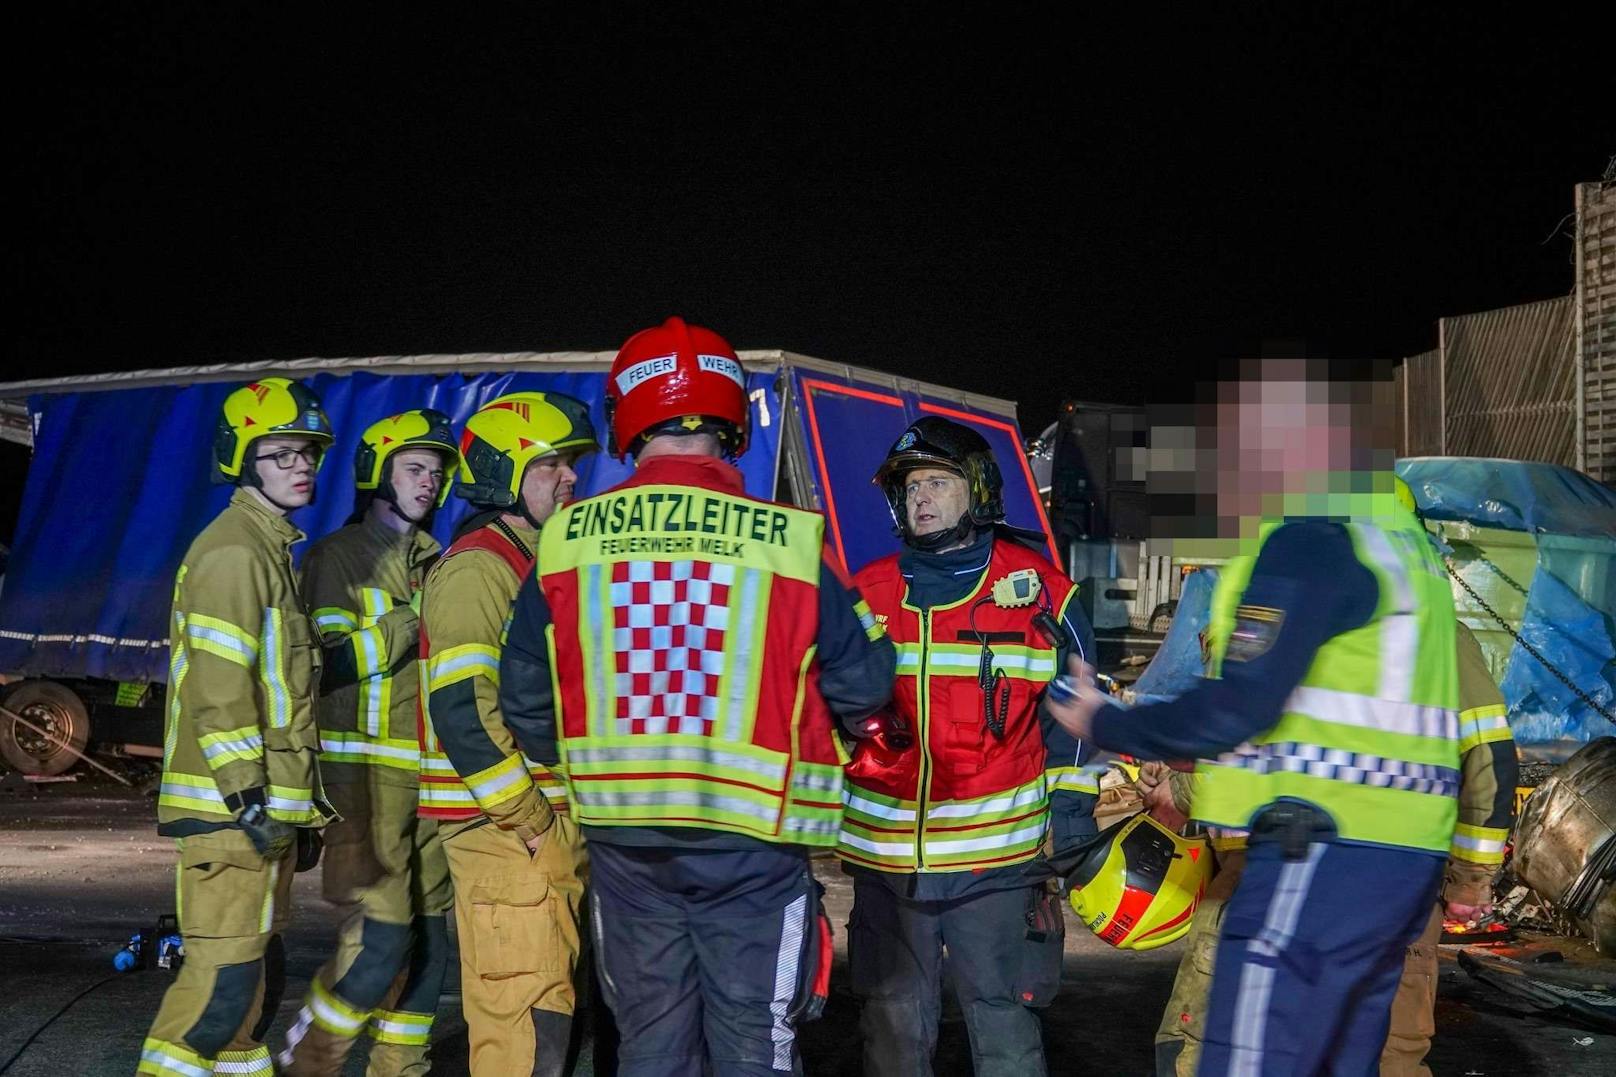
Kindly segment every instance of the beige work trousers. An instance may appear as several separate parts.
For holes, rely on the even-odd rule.
[[[270,1074],[272,1061],[263,1042],[285,983],[279,936],[289,921],[295,851],[276,861],[263,860],[240,829],[228,829],[178,839],[177,910],[185,951],[183,966],[166,992],[143,1046],[136,1073],[172,1075],[214,1071],[216,1061],[229,1072]]]
[[[455,919],[461,958],[462,1006],[468,1029],[472,1077],[497,1077],[534,1072],[538,1052],[553,1057],[566,1053],[566,1043],[540,1045],[535,1027],[566,1028],[575,1004],[574,976],[581,948],[579,919],[588,867],[587,853],[577,823],[559,814],[532,855],[518,836],[491,823],[440,830],[454,890]],[[535,1022],[535,1010],[560,1019]]]

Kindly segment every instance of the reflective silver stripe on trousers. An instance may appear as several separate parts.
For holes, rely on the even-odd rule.
[[[789,1014],[796,991],[805,931],[807,894],[794,899],[785,909],[777,958],[774,987],[770,1008],[772,1021],[771,1038],[774,1048],[773,1069],[777,1071],[791,1071],[794,1033]]]
[[[1327,848],[1327,843],[1310,843],[1306,860],[1285,863],[1282,867],[1261,932],[1248,943],[1244,960],[1240,969],[1231,1039],[1230,1077],[1261,1077],[1268,1011],[1271,1000],[1277,960],[1291,942],[1318,862]]]

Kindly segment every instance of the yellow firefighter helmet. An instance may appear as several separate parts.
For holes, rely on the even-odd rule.
[[[226,396],[217,426],[214,450],[217,481],[231,483],[246,482],[256,484],[256,470],[243,466],[251,444],[265,437],[302,437],[312,440],[324,448],[334,441],[332,429],[316,394],[305,385],[282,377],[268,377],[238,388]]]
[[[467,420],[460,447],[460,481],[455,494],[477,505],[492,508],[509,508],[518,504],[523,475],[530,461],[554,454],[572,453],[581,456],[600,449],[585,403],[564,394],[533,391],[508,394],[492,400]]]
[[[1204,838],[1185,839],[1142,812],[1107,828],[1068,875],[1071,907],[1084,924],[1103,941],[1120,949],[1149,950],[1176,940],[1186,934],[1211,874],[1211,849]]]
[[[356,486],[358,490],[376,492],[392,501],[390,490],[383,490],[384,483],[391,487],[387,475],[387,461],[395,452],[413,449],[431,449],[443,455],[446,477],[438,496],[437,504],[440,508],[447,498],[452,479],[461,459],[449,416],[435,409],[417,409],[390,416],[368,427],[361,436],[354,459]]]

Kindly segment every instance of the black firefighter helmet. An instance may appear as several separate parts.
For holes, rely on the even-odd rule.
[[[893,444],[872,481],[884,492],[894,523],[894,533],[912,548],[923,550],[937,549],[967,538],[975,530],[989,529],[1004,522],[1003,480],[989,444],[981,434],[967,426],[938,416],[926,416],[911,424]],[[937,468],[960,474],[968,485],[968,506],[956,526],[921,536],[913,535],[909,527],[905,494],[905,475],[921,468]]]

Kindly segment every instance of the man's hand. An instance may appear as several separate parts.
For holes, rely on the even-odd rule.
[[[530,838],[526,839],[524,843],[531,856],[536,855],[539,850],[543,845],[548,832],[548,828],[546,831],[537,834]]]
[[[1449,919],[1466,923],[1478,922],[1493,913],[1494,907],[1493,903],[1487,902],[1477,905],[1454,902],[1447,902],[1445,906],[1445,913]]]
[[[1068,678],[1072,688],[1070,696],[1058,696],[1053,690],[1046,695],[1045,705],[1049,713],[1064,730],[1077,739],[1087,741],[1092,739],[1092,723],[1095,713],[1106,704],[1107,696],[1094,683],[1094,669],[1074,655],[1068,659]]]
[[[236,817],[237,824],[248,837],[254,848],[264,860],[277,861],[285,857],[292,848],[297,838],[297,829],[291,825],[269,816],[262,804],[253,803],[244,808]]]
[[[1172,770],[1164,763],[1148,762],[1142,765],[1139,779],[1135,784],[1141,794],[1145,810],[1159,822],[1172,829],[1181,829],[1188,820],[1178,808],[1174,800],[1171,783]]]

